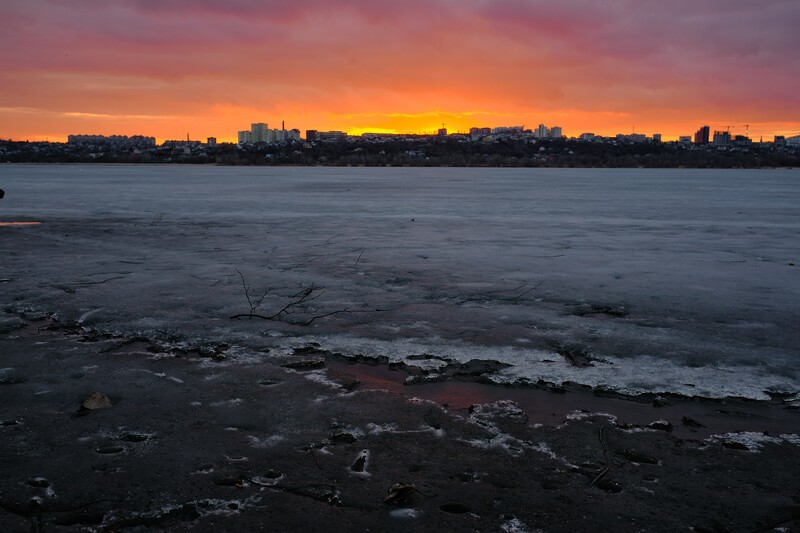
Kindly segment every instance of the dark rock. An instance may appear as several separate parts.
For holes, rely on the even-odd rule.
[[[353,434],[346,432],[338,433],[331,436],[329,440],[334,444],[347,444],[352,443],[357,441],[357,438]]]
[[[92,410],[106,409],[112,407],[112,403],[110,399],[105,395],[101,393],[97,392],[92,395],[81,403],[81,409]]]
[[[40,477],[36,477],[34,478],[28,479],[27,484],[32,487],[42,488],[46,488],[50,486],[49,482],[46,478]]]
[[[387,490],[387,496],[384,500],[385,503],[396,505],[406,505],[411,503],[414,494],[417,490],[415,484],[405,483],[395,483]]]
[[[354,472],[364,472],[366,467],[366,463],[368,455],[366,451],[362,451],[353,464],[351,465],[350,470]]]

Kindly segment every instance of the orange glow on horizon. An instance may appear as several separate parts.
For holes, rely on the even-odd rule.
[[[284,109],[283,120],[269,120],[270,111],[251,110],[252,115],[238,112],[221,116],[169,116],[162,118],[151,116],[144,121],[135,117],[110,115],[101,117],[78,113],[65,113],[44,120],[25,114],[21,116],[11,113],[0,127],[0,138],[21,141],[39,141],[66,142],[68,134],[139,135],[155,137],[158,144],[168,140],[185,140],[188,134],[192,140],[205,141],[207,137],[215,137],[219,143],[236,143],[238,130],[249,130],[252,123],[265,122],[272,128],[280,128],[281,122],[285,121],[287,129],[300,129],[302,138],[310,128],[320,131],[343,131],[352,137],[370,133],[434,135],[443,126],[449,134],[468,133],[471,128],[519,126],[534,130],[543,122],[547,127],[560,126],[566,137],[576,137],[586,132],[611,138],[618,134],[642,133],[649,137],[660,132],[664,141],[678,140],[679,136],[692,136],[702,125],[709,124],[711,131],[725,131],[729,125],[720,121],[691,121],[675,122],[665,118],[663,122],[652,120],[634,125],[628,116],[601,116],[572,110],[559,119],[559,113],[538,114],[533,112],[520,115],[516,118],[506,113],[495,115],[487,113],[476,116],[470,113],[448,113],[436,111],[415,114],[371,113],[366,117],[355,115],[335,116],[320,110],[319,120],[309,116],[308,112],[294,114]],[[792,136],[800,134],[800,128],[790,123],[771,122],[749,124],[749,137],[754,140],[772,141],[775,135]],[[745,135],[745,125],[730,127],[731,135]]]

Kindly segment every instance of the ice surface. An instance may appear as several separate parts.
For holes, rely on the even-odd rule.
[[[725,443],[734,443],[740,445],[749,451],[754,452],[760,451],[764,444],[780,444],[785,443],[800,446],[800,436],[793,434],[782,434],[776,437],[756,432],[735,432],[719,435],[713,435],[706,440],[709,441],[719,441]]]
[[[513,365],[493,376],[496,381],[569,381],[631,392],[675,392],[697,396],[767,398],[769,393],[799,392],[800,252],[800,170],[678,170],[271,168],[240,168],[201,166],[2,165],[0,183],[7,195],[0,203],[0,221],[39,221],[41,225],[0,227],[0,294],[4,308],[25,317],[52,313],[61,322],[129,336],[136,335],[203,349],[226,343],[232,359],[253,360],[317,341],[324,350],[401,360],[424,371],[472,359],[495,360]],[[311,288],[315,299],[290,309],[283,322],[228,318],[250,310],[238,268],[253,300],[267,292],[256,312],[271,315],[293,301],[293,296]],[[581,353],[588,364],[574,365],[564,354]],[[313,320],[308,326],[286,324]]]

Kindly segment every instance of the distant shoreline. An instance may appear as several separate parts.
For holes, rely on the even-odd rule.
[[[381,142],[350,140],[307,142],[297,141],[267,144],[228,144],[208,145],[194,140],[148,148],[121,147],[113,145],[73,145],[65,143],[41,143],[0,141],[0,162],[17,163],[195,164],[229,166],[364,167],[543,168],[711,168],[718,169],[741,168],[800,168],[800,148],[766,143],[719,145],[699,145],[675,142],[587,141],[568,139],[554,139],[543,141],[510,140],[495,142],[471,142],[433,138],[424,140],[396,140]]]

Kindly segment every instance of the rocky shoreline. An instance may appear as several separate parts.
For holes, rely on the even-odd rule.
[[[591,529],[625,531],[790,531],[800,528],[800,486],[796,483],[800,461],[800,413],[782,397],[766,402],[675,397],[631,398],[568,384],[534,384],[524,387],[501,387],[486,380],[497,363],[474,360],[434,380],[379,360],[370,361],[326,352],[322,346],[300,345],[291,353],[244,354],[225,344],[191,346],[68,326],[46,316],[28,317],[5,313],[0,334],[0,459],[5,468],[0,485],[0,529],[6,531],[287,530],[422,531],[571,531]]]

